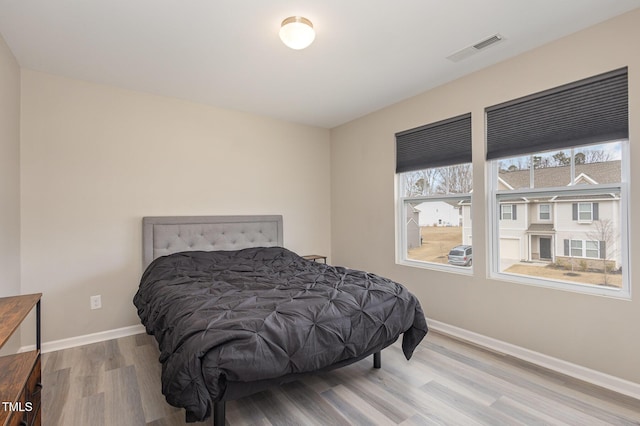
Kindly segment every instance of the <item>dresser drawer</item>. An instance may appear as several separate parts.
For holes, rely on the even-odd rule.
[[[4,424],[7,426],[19,426],[28,425],[29,423],[28,415],[29,413],[25,411],[19,411],[26,406],[27,399],[25,390],[23,390],[20,395],[19,399],[15,402],[20,405],[14,405],[15,409],[11,414],[8,419],[7,423]]]
[[[24,425],[31,426],[40,426],[40,417],[41,391],[42,387],[41,382],[41,371],[40,356],[38,355],[27,380],[25,386],[22,390],[19,398],[12,407],[12,411],[7,421],[6,426],[20,426]]]
[[[42,387],[41,380],[41,358],[39,354],[27,381],[24,392],[28,406],[28,411],[26,411],[26,417],[27,425],[31,426],[34,425],[40,425],[39,417],[41,401],[41,391]]]
[[[41,376],[41,358],[39,354],[36,361],[30,374],[25,388],[27,400],[31,402],[34,409],[40,405],[41,399],[41,391],[42,387]]]

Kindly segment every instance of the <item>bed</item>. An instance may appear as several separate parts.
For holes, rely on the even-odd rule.
[[[159,344],[163,393],[170,404],[185,409],[187,422],[201,421],[213,415],[215,426],[225,425],[225,403],[304,376],[344,366],[374,355],[374,367],[380,368],[380,351],[403,336],[402,347],[405,357],[410,359],[414,350],[427,333],[427,326],[419,301],[400,284],[374,274],[325,264],[308,260],[283,247],[282,216],[143,217],[143,274],[134,302],[146,331],[154,336]]]

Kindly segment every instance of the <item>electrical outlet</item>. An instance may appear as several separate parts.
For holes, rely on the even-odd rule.
[[[90,296],[90,307],[93,311],[95,309],[99,309],[102,307],[101,300],[101,295]]]

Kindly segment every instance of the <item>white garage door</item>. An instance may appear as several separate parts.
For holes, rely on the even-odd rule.
[[[520,239],[501,238],[500,241],[500,259],[518,260],[518,261],[522,259],[520,251]]]

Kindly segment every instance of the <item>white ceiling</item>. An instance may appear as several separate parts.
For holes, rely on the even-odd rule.
[[[459,77],[640,6],[639,0],[255,0],[0,0],[0,32],[22,67],[58,75],[214,105],[322,127],[331,128]],[[295,51],[283,46],[278,37],[280,22],[290,15],[301,15],[313,21],[317,34],[315,42],[306,50]],[[456,64],[445,57],[499,32],[506,40]]]

